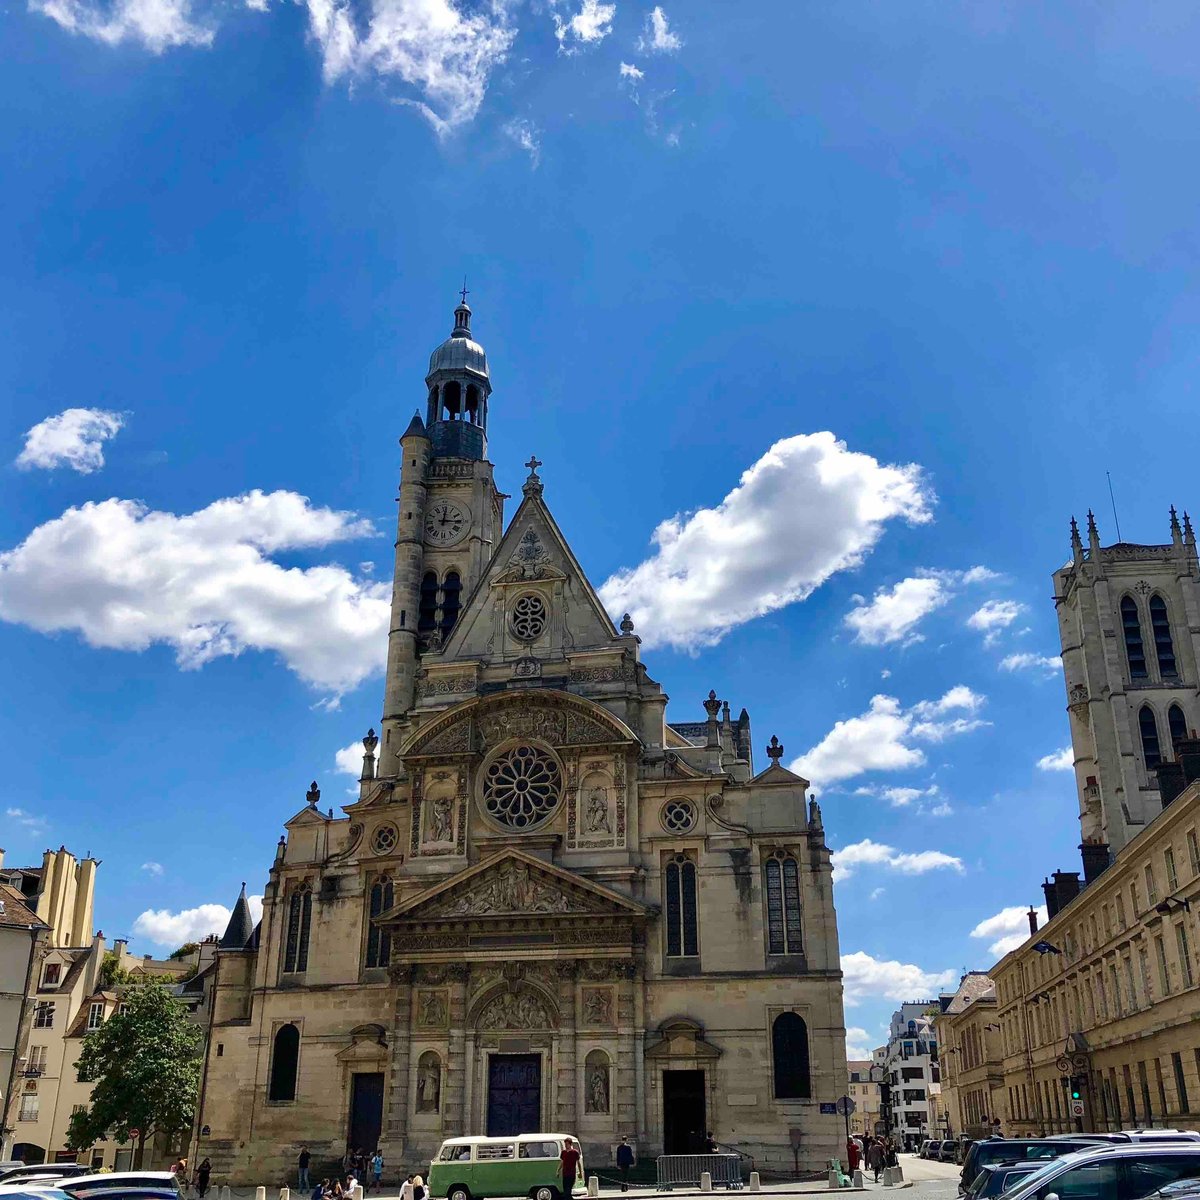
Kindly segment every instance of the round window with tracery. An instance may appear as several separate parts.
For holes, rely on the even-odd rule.
[[[484,806],[488,815],[503,824],[516,829],[531,828],[546,819],[558,807],[561,791],[561,773],[557,762],[547,753],[533,746],[523,745],[512,748],[496,758],[485,768],[482,787]]]
[[[398,838],[397,830],[393,825],[385,824],[378,827],[373,833],[371,844],[374,851],[378,854],[387,854],[395,848]]]
[[[518,638],[528,641],[533,641],[544,631],[547,621],[547,610],[542,598],[535,594],[526,594],[519,597],[514,604],[511,615],[511,627]]]
[[[665,805],[662,811],[662,825],[667,832],[681,834],[688,832],[693,828],[696,820],[696,811],[694,806],[690,801],[682,800],[672,800]]]

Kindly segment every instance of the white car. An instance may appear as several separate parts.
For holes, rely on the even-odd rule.
[[[178,1192],[174,1175],[166,1171],[125,1171],[85,1175],[60,1181],[55,1185],[73,1200],[91,1200],[105,1197],[118,1198],[134,1198],[138,1200],[178,1200]]]
[[[1005,1194],[1005,1200],[1142,1200],[1177,1180],[1200,1176],[1200,1141],[1183,1140],[1169,1141],[1156,1139],[1124,1144],[1101,1144],[1048,1161],[1043,1167],[1017,1182]]]

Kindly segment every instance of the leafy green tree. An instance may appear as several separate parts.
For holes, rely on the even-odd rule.
[[[77,1068],[78,1081],[93,1083],[90,1105],[71,1117],[67,1138],[73,1148],[83,1149],[107,1134],[125,1142],[136,1128],[135,1170],[141,1167],[146,1140],[160,1134],[173,1139],[192,1126],[200,1074],[202,1032],[161,982],[152,981],[130,988],[124,996],[125,1012],[119,1011],[85,1037]]]
[[[130,978],[129,972],[119,964],[119,955],[114,951],[108,951],[104,956],[101,966],[99,981],[100,990],[112,990],[127,984]]]
[[[185,943],[169,955],[169,960],[180,960],[188,957],[198,949],[198,943],[193,941]]]

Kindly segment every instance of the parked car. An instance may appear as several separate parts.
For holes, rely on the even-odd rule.
[[[991,1164],[984,1167],[969,1186],[965,1194],[968,1200],[989,1200],[1011,1187],[1022,1177],[1040,1168],[1042,1164],[1035,1162],[1013,1163]]]
[[[31,1184],[5,1185],[0,1183],[0,1200],[70,1200],[69,1195],[51,1183],[44,1186],[35,1186]]]
[[[954,1161],[959,1165],[963,1164],[973,1142],[971,1139],[965,1137],[960,1139],[957,1147]]]
[[[1154,1195],[1157,1200],[1200,1200],[1200,1177],[1191,1177],[1168,1184],[1158,1190]]]
[[[1178,1141],[1146,1141],[1127,1144],[1098,1144],[1047,1162],[1005,1193],[1006,1200],[1142,1200],[1179,1181],[1200,1176],[1200,1141],[1182,1140]]]
[[[0,1174],[0,1185],[26,1184],[36,1186],[41,1182],[91,1173],[92,1168],[73,1162],[45,1163],[20,1166]]]
[[[941,1141],[939,1145],[938,1160],[942,1162],[950,1163],[954,1163],[958,1148],[958,1143],[957,1139],[947,1139]]]
[[[57,1186],[72,1200],[98,1200],[102,1197],[120,1200],[178,1200],[178,1192],[174,1175],[166,1171],[129,1171],[92,1174],[62,1180]]]
[[[1061,1135],[1056,1137],[1036,1139],[1015,1139],[993,1138],[973,1143],[964,1162],[960,1176],[959,1193],[963,1194],[984,1165],[1006,1162],[1021,1162],[1056,1158],[1098,1143],[1085,1137],[1075,1138]]]
[[[933,1143],[930,1139],[925,1139],[919,1144],[918,1155],[921,1158],[928,1158],[928,1153],[929,1149]]]

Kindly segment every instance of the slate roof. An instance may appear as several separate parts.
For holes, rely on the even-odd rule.
[[[963,1012],[971,1004],[980,999],[995,999],[995,988],[990,976],[983,972],[970,972],[963,977],[959,987],[953,998],[944,1010],[948,1016]]]
[[[37,917],[36,912],[27,905],[26,899],[19,890],[7,884],[0,884],[0,900],[4,909],[0,912],[0,926],[18,928],[40,927],[44,929],[49,927]]]
[[[240,893],[224,933],[219,942],[219,947],[223,949],[240,950],[245,948],[251,936],[254,926],[248,903],[245,883],[243,882]]]

